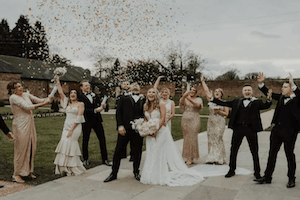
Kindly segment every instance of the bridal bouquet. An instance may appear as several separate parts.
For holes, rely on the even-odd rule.
[[[55,77],[55,75],[61,76],[64,76],[67,71],[66,67],[60,67],[56,68],[53,72]],[[54,96],[54,94],[55,94],[57,90],[57,86],[55,85],[52,91],[49,96]],[[50,81],[55,82],[54,78]]]
[[[159,126],[159,124],[160,120],[156,118],[155,119],[151,119],[146,122],[143,123],[141,127],[141,130],[139,130],[139,134],[143,137],[150,135],[153,135],[154,132],[158,130]]]
[[[140,119],[135,119],[135,120],[130,122],[131,126],[132,124],[132,129],[135,130],[140,131],[141,129],[142,124],[144,123],[144,119],[142,118],[138,118]]]

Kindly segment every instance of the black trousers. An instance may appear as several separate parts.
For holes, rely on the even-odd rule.
[[[130,141],[133,153],[133,173],[138,173],[141,160],[142,149],[143,143],[143,139],[139,134],[134,131],[127,131],[126,135],[124,136],[118,134],[118,137],[116,146],[113,158],[112,174],[117,175],[119,169],[122,156],[123,152],[127,145],[129,141]]]
[[[231,171],[235,171],[236,167],[236,163],[238,151],[242,142],[243,138],[246,137],[252,155],[253,161],[254,173],[255,175],[259,175],[261,170],[260,167],[258,151],[258,139],[257,132],[253,130],[251,126],[243,127],[245,126],[237,126],[234,130],[233,132],[231,144],[230,161],[229,166]]]
[[[287,160],[288,167],[288,171],[287,176],[289,177],[289,181],[295,179],[296,161],[294,151],[295,143],[297,138],[298,132],[297,130],[293,130],[291,127],[287,126],[276,125],[272,130],[271,132],[270,139],[270,147],[268,160],[267,167],[265,171],[265,176],[267,179],[271,179],[274,171],[278,152],[279,151],[282,144],[283,142],[284,146],[284,149]]]
[[[90,134],[92,129],[94,130],[99,141],[101,155],[102,161],[108,160],[107,152],[106,141],[104,130],[101,122],[100,122],[96,120],[92,120],[90,121],[86,121],[82,126],[83,133],[82,148],[83,159],[86,160],[88,160],[89,156],[88,147],[89,140],[90,138]]]

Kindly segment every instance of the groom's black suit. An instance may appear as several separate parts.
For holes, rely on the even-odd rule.
[[[295,181],[296,161],[294,151],[295,144],[300,126],[300,91],[297,87],[294,92],[296,96],[288,101],[287,103],[284,103],[284,97],[282,94],[274,93],[272,94],[272,98],[278,101],[277,103],[272,121],[273,128],[271,132],[270,139],[270,147],[268,160],[267,167],[265,171],[265,177],[267,181],[271,181],[273,172],[274,172],[276,162],[277,154],[280,149],[282,143],[284,143],[284,148],[287,159],[288,165],[288,173],[289,181]],[[259,89],[266,95],[268,90],[266,85]]]
[[[231,101],[225,102],[214,98],[213,102],[219,105],[226,106],[232,108],[228,127],[233,129],[232,141],[231,142],[230,162],[229,164],[230,168],[230,172],[234,172],[236,168],[236,162],[238,151],[244,137],[246,137],[248,142],[251,153],[253,158],[254,166],[254,175],[258,177],[260,176],[260,168],[258,152],[258,141],[257,132],[261,131],[263,130],[260,115],[260,110],[269,108],[272,103],[271,101],[265,103],[261,100],[256,99],[252,99],[249,104],[245,107],[243,101],[245,100],[242,98],[238,98]]]
[[[145,98],[140,97],[136,103],[130,94],[126,96],[124,96],[118,101],[116,114],[117,124],[117,128],[123,125],[126,131],[125,137],[118,133],[118,138],[117,143],[114,154],[113,161],[112,171],[112,175],[117,176],[120,164],[121,156],[127,145],[130,140],[132,148],[133,154],[133,173],[139,173],[139,169],[141,158],[142,151],[143,139],[136,131],[132,129],[130,122],[134,120],[134,119],[143,118],[144,116],[143,110],[143,106],[145,102]]]
[[[89,155],[88,152],[88,144],[90,136],[91,130],[93,128],[99,141],[100,149],[102,158],[102,162],[107,161],[108,159],[107,152],[105,135],[104,130],[102,124],[102,117],[100,112],[94,112],[94,109],[100,107],[101,105],[100,99],[94,93],[93,102],[90,101],[86,95],[82,92],[82,94],[78,96],[79,101],[83,102],[85,107],[84,113],[85,121],[82,126],[83,134],[82,148],[83,158],[84,160],[88,160]]]

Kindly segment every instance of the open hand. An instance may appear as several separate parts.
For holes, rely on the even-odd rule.
[[[67,138],[71,137],[73,133],[74,132],[70,130],[68,133]]]
[[[267,99],[270,100],[272,99],[272,89],[269,89],[268,92]]]
[[[265,81],[265,77],[262,72],[259,72],[258,77],[257,75],[257,80],[258,84],[260,84],[264,82]]]

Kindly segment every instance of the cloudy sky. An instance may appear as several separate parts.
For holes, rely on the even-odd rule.
[[[105,0],[101,1],[90,0],[1,0],[0,19],[7,19],[12,30],[21,14],[28,15],[30,23],[40,20],[45,27],[52,52],[61,54],[71,60],[73,64],[87,68],[91,68],[93,62],[102,57],[113,56],[123,59],[137,59],[156,58],[163,61],[162,52],[168,42],[172,41],[176,43],[178,41],[184,44],[189,44],[188,49],[200,54],[207,61],[204,73],[208,76],[216,77],[229,69],[238,69],[241,77],[248,73],[262,71],[269,77],[287,77],[290,71],[295,78],[300,78],[300,1],[292,0],[230,0],[163,0]]]

